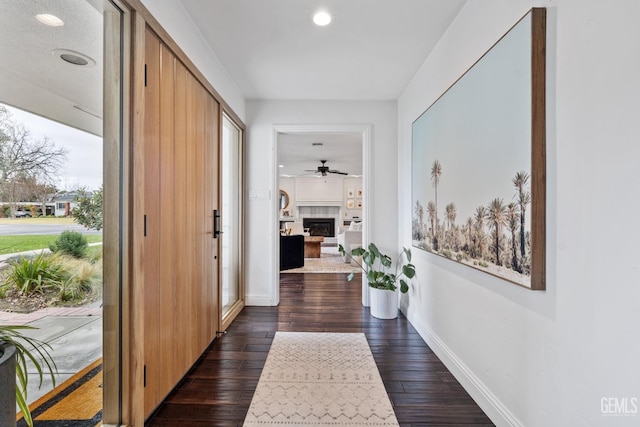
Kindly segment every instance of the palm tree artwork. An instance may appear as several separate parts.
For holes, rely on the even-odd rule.
[[[531,242],[526,226],[526,213],[531,203],[530,176],[526,171],[520,171],[504,178],[505,188],[513,188],[513,200],[505,204],[505,197],[491,197],[485,203],[478,206],[468,215],[464,216],[460,226],[456,225],[460,211],[456,202],[452,201],[446,204],[442,216],[443,221],[441,226],[438,210],[438,201],[442,196],[449,197],[447,190],[443,164],[437,158],[431,164],[429,181],[433,189],[431,200],[416,200],[413,225],[420,230],[413,230],[414,246],[436,254],[500,276],[508,275],[510,280],[525,284],[530,280],[530,264]]]
[[[438,211],[438,187],[442,173],[442,167],[439,161],[436,159],[433,164],[430,172],[431,180],[433,184],[435,193],[435,228],[434,232],[433,241],[434,249],[438,249],[439,244],[438,243],[439,224]]]

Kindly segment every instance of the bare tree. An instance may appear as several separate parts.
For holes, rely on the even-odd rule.
[[[15,204],[19,198],[19,183],[32,178],[42,182],[52,182],[65,162],[67,153],[63,148],[59,148],[46,137],[41,140],[34,140],[27,129],[22,125],[12,120],[9,112],[4,106],[0,106],[0,193],[0,197],[12,204],[15,211]]]

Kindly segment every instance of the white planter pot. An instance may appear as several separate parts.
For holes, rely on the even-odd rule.
[[[370,305],[371,315],[380,319],[393,319],[397,317],[398,313],[398,300],[397,291],[383,290],[369,287]]]

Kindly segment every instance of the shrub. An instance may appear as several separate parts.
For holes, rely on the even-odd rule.
[[[442,251],[442,255],[449,259],[452,259],[452,252],[448,249],[443,249]]]
[[[63,231],[54,244],[49,247],[52,252],[58,252],[69,255],[76,258],[82,258],[84,255],[88,245],[86,238],[81,233],[73,231]]]
[[[82,298],[92,292],[95,286],[101,283],[101,264],[92,264],[87,261],[68,258],[62,261],[62,268],[65,272],[65,279],[59,282],[56,287],[58,298],[63,301],[68,301]]]
[[[14,287],[24,294],[30,294],[34,292],[43,293],[46,289],[54,286],[63,280],[63,274],[58,257],[42,253],[33,258],[22,257],[17,260],[10,261],[9,271],[4,286],[9,287]]]

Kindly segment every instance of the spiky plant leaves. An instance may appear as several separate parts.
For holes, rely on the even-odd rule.
[[[44,378],[44,372],[43,367],[45,367],[51,377],[54,388],[56,383],[55,376],[57,369],[55,362],[51,356],[50,352],[52,349],[48,344],[33,338],[25,336],[22,332],[24,330],[31,330],[36,328],[25,326],[3,325],[0,328],[0,341],[7,342],[13,345],[16,349],[16,375],[18,382],[16,389],[16,402],[23,415],[26,422],[29,426],[33,426],[33,422],[27,402],[27,389],[29,377],[28,378],[27,364],[29,360],[36,369],[39,381],[39,386],[41,386]]]

